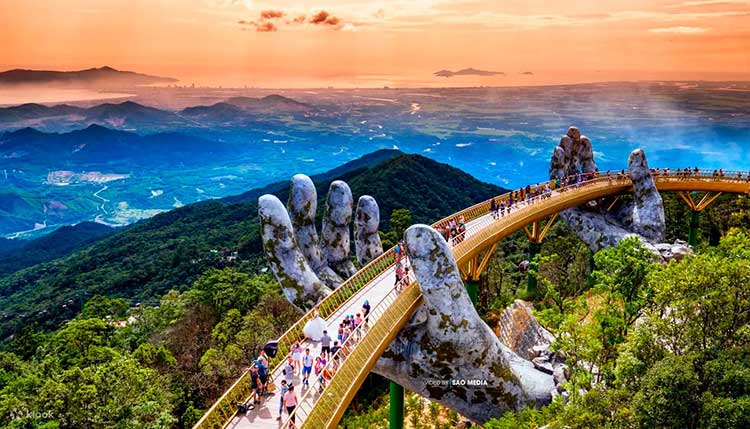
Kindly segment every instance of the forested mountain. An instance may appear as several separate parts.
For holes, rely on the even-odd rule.
[[[239,266],[245,271],[253,272],[265,265],[258,231],[257,210],[257,196],[271,191],[285,201],[288,191],[286,183],[280,183],[224,202],[216,201],[194,204],[162,214],[141,222],[64,258],[32,267],[0,280],[0,334],[4,337],[27,325],[38,324],[47,329],[57,328],[60,322],[75,316],[85,301],[97,294],[126,298],[134,302],[151,302],[171,289],[184,290],[203,272],[214,267]],[[380,203],[382,228],[388,228],[388,220],[393,210],[403,208],[411,210],[414,222],[429,222],[502,192],[501,188],[478,181],[462,171],[417,155],[400,155],[395,151],[380,151],[328,173],[313,177],[318,188],[320,211],[330,180],[339,179],[349,182],[355,199],[364,194],[373,195]]]
[[[128,172],[137,167],[182,164],[198,164],[203,157],[225,157],[236,156],[236,151],[229,145],[176,132],[160,133],[142,136],[131,132],[116,130],[98,125],[91,125],[85,128],[66,133],[45,133],[32,128],[26,128],[11,132],[0,134],[0,158],[5,161],[0,163],[5,168],[12,168],[20,162],[25,162],[27,167],[33,166],[78,168],[109,166],[111,168],[119,167]]]
[[[3,240],[10,241],[9,248],[3,251],[0,244],[0,276],[8,275],[27,267],[59,258],[67,255],[105,237],[115,233],[116,229],[94,222],[82,222],[75,225],[61,227],[49,234],[32,240]]]

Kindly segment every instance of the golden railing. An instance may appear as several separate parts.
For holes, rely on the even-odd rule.
[[[464,240],[454,243],[453,254],[459,264],[464,259],[482,251],[491,240],[496,241],[532,222],[556,212],[600,197],[627,192],[632,185],[629,176],[616,173],[599,173],[592,179],[558,188],[547,194],[560,194],[555,199],[544,198],[540,195],[531,199],[516,202],[514,210],[496,221],[485,220],[473,226],[472,233]],[[659,190],[703,190],[750,193],[750,172],[727,171],[720,177],[710,170],[686,173],[675,169],[666,174],[664,170],[655,169],[653,176]],[[395,250],[391,248],[357,272],[316,306],[322,318],[326,319],[335,313],[369,283],[393,267],[395,259]],[[244,372],[239,378],[193,427],[193,429],[217,429],[225,427],[236,412],[236,403],[249,398],[248,373]],[[314,309],[304,315],[279,338],[277,356],[270,360],[271,374],[275,374],[290,351],[293,343],[304,338],[302,331],[305,324],[313,318]],[[507,201],[512,192],[508,192],[469,207],[433,223],[433,227],[445,226],[452,220],[458,221],[462,216],[467,223],[489,214],[491,201]],[[532,205],[539,207],[531,213],[519,209]],[[552,182],[547,181],[532,186],[536,188]]]

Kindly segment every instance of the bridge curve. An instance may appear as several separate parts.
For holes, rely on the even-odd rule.
[[[316,379],[301,396],[295,415],[298,427],[322,428],[335,426],[376,361],[409,319],[422,300],[421,291],[413,283],[400,292],[393,288],[395,251],[390,249],[358,272],[316,306],[329,328],[337,326],[339,316],[358,312],[365,295],[374,303],[367,329],[361,324],[339,353],[346,356],[321,394]],[[599,174],[591,180],[552,191],[543,198],[538,197],[514,204],[514,210],[497,220],[490,213],[490,200],[482,202],[435,222],[433,226],[445,225],[449,220],[464,217],[468,228],[461,242],[451,243],[456,263],[461,267],[505,237],[522,229],[528,225],[564,210],[600,198],[628,193],[633,189],[629,176],[622,174]],[[195,425],[194,429],[215,428],[280,428],[276,420],[279,400],[275,395],[265,402],[266,409],[255,410],[244,416],[235,416],[236,403],[243,401],[249,396],[249,376],[246,371]],[[750,172],[727,172],[720,176],[706,170],[687,173],[680,171],[668,173],[655,169],[654,180],[658,191],[690,191],[750,193]],[[282,380],[281,367],[295,340],[303,341],[302,327],[313,317],[311,310],[280,337],[278,355],[270,361],[274,379]],[[507,199],[509,193],[493,198],[497,201]],[[290,427],[287,418],[280,427]]]

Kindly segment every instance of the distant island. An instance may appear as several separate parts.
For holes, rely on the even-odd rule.
[[[496,71],[491,71],[483,70],[472,68],[467,68],[456,71],[444,70],[438,71],[432,74],[437,77],[444,77],[449,78],[455,76],[464,76],[468,75],[481,76],[487,76],[504,75],[507,73]]]
[[[0,72],[0,85],[47,85],[80,86],[86,87],[106,85],[139,86],[159,83],[170,83],[179,81],[175,78],[155,76],[129,71],[121,71],[108,66],[75,71],[59,71],[16,69]]]

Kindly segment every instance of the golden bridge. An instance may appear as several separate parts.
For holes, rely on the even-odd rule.
[[[331,333],[337,331],[338,322],[345,315],[359,312],[366,298],[373,304],[367,323],[360,324],[339,351],[341,363],[321,393],[316,377],[311,377],[309,388],[301,393],[294,413],[297,427],[320,429],[336,426],[349,404],[380,356],[409,319],[422,300],[420,288],[414,283],[400,291],[395,289],[395,250],[390,249],[348,279],[316,307]],[[434,223],[434,227],[446,226],[450,220],[463,217],[466,224],[466,233],[452,244],[453,255],[460,269],[472,301],[476,302],[477,281],[501,239],[523,229],[536,249],[559,212],[591,201],[610,197],[614,198],[632,191],[631,178],[624,174],[599,174],[586,181],[558,188],[539,196],[515,203],[510,211],[496,218],[490,211],[491,199],[474,205]],[[689,243],[695,245],[698,214],[723,193],[750,193],[750,172],[682,171],[651,169],[658,191],[677,192],[692,210]],[[264,400],[264,404],[244,415],[236,415],[237,403],[246,401],[250,394],[249,372],[245,372],[219,399],[195,425],[193,429],[248,428],[286,428],[290,426],[289,418],[278,421],[279,393]],[[303,346],[319,351],[319,345],[305,340],[302,327],[314,316],[310,310],[278,339],[278,354],[270,360],[271,375],[276,381],[283,378],[281,368],[295,341],[300,341]],[[403,406],[403,389],[391,381],[392,406]],[[493,198],[498,203],[508,200],[509,193]],[[392,427],[401,427],[401,423],[392,421]],[[403,411],[396,410],[396,421]]]

